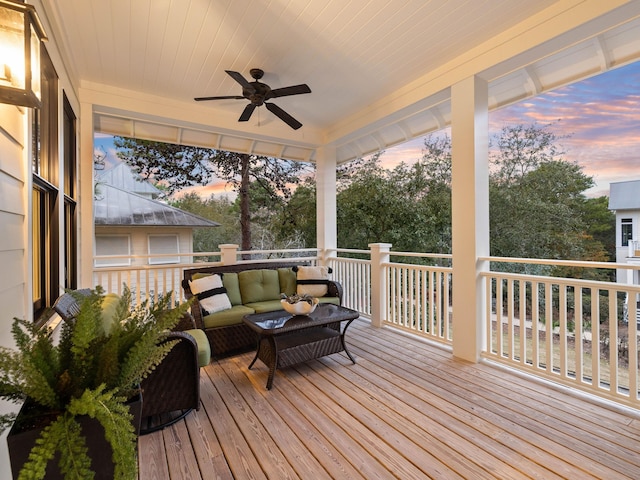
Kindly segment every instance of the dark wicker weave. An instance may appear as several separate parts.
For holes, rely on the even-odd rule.
[[[178,341],[176,345],[150,375],[141,383],[142,397],[142,425],[140,431],[141,435],[161,429],[181,419],[192,410],[200,408],[199,382],[200,378],[200,371],[198,363],[198,347],[194,338],[183,330],[196,329],[194,321],[190,314],[185,314],[173,331],[166,338],[165,342],[174,340]],[[70,293],[66,293],[57,299],[53,308],[65,321],[71,321],[80,310],[75,296],[91,294],[89,289],[83,289]]]
[[[196,297],[192,304],[191,311],[197,328],[203,328],[210,342],[212,357],[219,358],[234,353],[256,348],[256,334],[248,328],[245,324],[241,323],[234,325],[210,328],[204,328],[202,310]],[[216,274],[223,273],[238,273],[245,270],[256,269],[267,269],[290,268],[305,265],[304,263],[251,263],[249,264],[240,264],[203,267],[185,270],[182,284],[187,299],[193,297],[189,284],[194,275],[200,273]],[[328,281],[329,290],[327,296],[339,297],[341,305],[343,290],[341,284],[334,281]]]

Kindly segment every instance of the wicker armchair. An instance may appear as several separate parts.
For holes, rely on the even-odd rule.
[[[161,363],[141,384],[142,398],[142,419],[140,433],[142,435],[159,430],[182,419],[194,409],[198,410],[200,406],[200,370],[198,356],[198,346],[195,338],[184,330],[195,329],[195,323],[190,314],[186,314],[164,341],[178,340],[178,342]],[[65,293],[55,301],[53,308],[61,317],[65,321],[70,321],[79,313],[79,306],[74,296],[70,293]],[[92,290],[85,289],[75,291],[83,295],[89,295]]]

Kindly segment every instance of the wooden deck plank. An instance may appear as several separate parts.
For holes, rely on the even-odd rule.
[[[163,430],[169,473],[171,478],[187,478],[195,480],[202,479],[202,477],[190,439],[185,422],[178,422]]]
[[[215,372],[213,363],[201,369],[201,402],[218,439],[222,439],[221,446],[230,469],[235,478],[244,478],[253,480],[266,479],[259,462],[255,457],[249,445],[237,426],[233,417],[229,411],[214,384]]]
[[[167,459],[162,432],[155,433],[139,437],[138,442],[138,450],[139,478],[147,480],[160,480],[169,478]]]
[[[380,460],[374,456],[360,443],[354,440],[353,436],[341,428],[340,419],[334,415],[332,410],[320,410],[309,398],[310,393],[306,387],[302,388],[299,383],[291,382],[278,371],[273,389],[269,393],[271,398],[275,398],[270,394],[277,392],[295,405],[299,413],[308,422],[316,427],[322,434],[325,440],[330,443],[332,448],[342,453],[354,468],[358,469],[363,477],[367,479],[394,479],[398,478]],[[255,369],[251,371],[255,378],[259,388],[264,388],[267,377],[267,370],[256,372]]]
[[[233,475],[228,465],[218,439],[204,409],[202,408],[198,411],[194,411],[185,418],[186,423],[191,441],[201,472],[206,472],[206,476],[203,477],[209,480],[233,480]]]
[[[609,467],[601,451],[593,450],[584,445],[575,443],[572,438],[556,428],[557,424],[550,428],[540,424],[533,418],[528,417],[531,413],[531,409],[508,410],[498,403],[506,397],[513,397],[514,393],[510,391],[497,392],[486,388],[469,388],[469,383],[457,377],[458,372],[467,368],[470,364],[452,359],[435,365],[424,365],[428,360],[404,349],[402,357],[394,357],[396,352],[378,354],[375,358],[381,368],[390,363],[402,368],[416,368],[424,377],[417,380],[423,388],[430,390],[438,383],[450,396],[451,401],[497,426],[504,428],[504,433],[500,435],[506,445],[513,445],[518,438],[526,448],[519,453],[526,456],[529,451],[539,458],[531,459],[564,476],[576,475],[575,468],[582,469],[583,478],[594,476],[602,478],[614,478],[620,473]],[[359,338],[359,346],[356,351],[363,346],[374,352],[380,349],[381,345],[375,337]],[[516,399],[517,405],[527,405],[527,403],[536,403],[539,399],[530,397]],[[610,462],[618,463],[616,459],[608,458]],[[448,368],[453,364],[459,364],[454,368]]]
[[[263,386],[252,380],[252,374],[248,371],[246,357],[237,357],[221,364],[247,402],[268,431],[270,432],[301,478],[328,479],[339,477],[344,478],[358,479],[362,477],[343,456],[324,439],[320,439],[319,433],[293,406],[286,397],[276,390],[266,392]],[[272,397],[280,397],[276,400]]]
[[[443,415],[434,402],[428,402],[386,381],[377,374],[372,374],[366,367],[356,368],[336,368],[343,363],[335,355],[330,358],[320,359],[322,365],[331,366],[335,361],[335,372],[318,372],[324,375],[338,374],[343,377],[346,384],[361,387],[358,400],[365,408],[375,408],[375,405],[383,405],[393,410],[393,415],[398,417],[401,429],[416,439],[420,439],[422,448],[428,448],[430,452],[465,478],[477,478],[483,470],[505,478],[537,478],[548,480],[555,477],[550,471],[522,458],[479,430],[460,422],[448,415]],[[513,462],[528,473],[524,474],[511,466]],[[358,362],[367,363],[364,358]]]
[[[640,479],[640,412],[609,408],[563,387],[554,387],[485,363],[473,364],[453,359],[450,352],[388,329],[377,329],[360,319],[351,325],[346,341],[357,362],[354,366],[342,353],[277,371],[272,391],[265,390],[267,370],[260,362],[249,372],[251,353],[218,360],[201,370],[201,408],[170,428],[139,438],[140,479],[174,480],[191,478],[244,479],[316,478],[323,479],[459,478],[478,479],[559,478]]]

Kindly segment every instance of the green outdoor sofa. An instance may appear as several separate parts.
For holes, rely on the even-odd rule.
[[[288,263],[250,263],[219,266],[211,266],[184,270],[182,285],[187,299],[195,296],[191,310],[196,326],[203,329],[210,343],[212,356],[219,357],[235,352],[256,347],[256,335],[242,321],[243,317],[248,314],[282,310],[280,299],[282,293],[289,295],[296,293],[299,283],[318,285],[325,285],[326,294],[322,296],[316,295],[320,301],[341,304],[343,290],[340,284],[325,277],[309,281],[309,270],[301,270],[299,275],[295,270],[304,264]],[[192,283],[204,278],[209,282],[214,282],[210,277],[216,274],[222,276],[216,279],[221,285],[206,292],[193,293],[192,288],[197,292],[200,285]],[[203,306],[213,294],[216,298],[223,297],[222,303],[216,305],[212,314]],[[299,280],[303,272],[308,280]]]

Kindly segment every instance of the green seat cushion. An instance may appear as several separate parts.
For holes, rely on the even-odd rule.
[[[243,305],[246,305],[251,303],[260,302],[268,300],[275,300],[280,298],[280,290],[278,274],[277,270],[269,269],[257,269],[255,270],[246,270],[239,273],[238,276]]]
[[[109,293],[104,296],[102,301],[101,310],[103,327],[106,334],[109,334],[112,326],[115,320],[118,305],[120,300],[120,296],[114,293]]]
[[[339,297],[318,297],[319,303],[331,303],[336,305],[340,305],[340,301]]]
[[[256,313],[273,312],[271,311],[283,310],[282,305],[279,299],[277,300],[270,300],[259,302],[255,302],[247,304],[246,306],[252,308]]]
[[[199,367],[204,367],[210,363],[211,355],[211,351],[209,342],[204,330],[200,329],[192,329],[188,330],[185,330],[185,332],[191,335],[195,340],[197,345],[198,355],[198,363]]]
[[[296,273],[290,268],[278,268],[278,272],[280,288],[280,293],[284,293],[288,296],[293,295],[296,291],[297,284],[296,283]]]
[[[232,325],[241,323],[244,315],[255,313],[253,309],[243,305],[235,305],[230,309],[217,312],[208,315],[203,318],[203,323],[205,328],[211,328]]]

